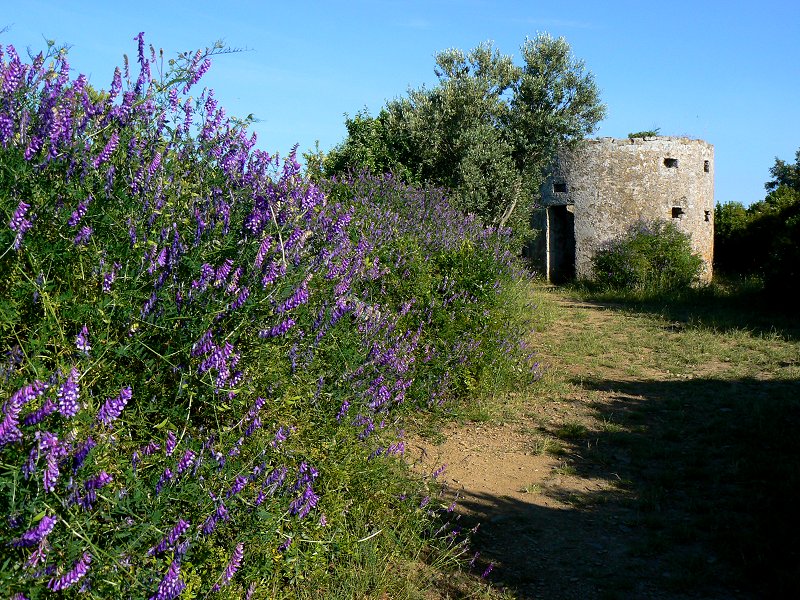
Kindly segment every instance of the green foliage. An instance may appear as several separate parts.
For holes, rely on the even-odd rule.
[[[660,128],[654,128],[656,129],[629,133],[627,137],[630,139],[654,137],[658,136],[660,132]]]
[[[687,288],[698,281],[702,268],[702,259],[692,251],[688,235],[681,232],[671,222],[655,221],[632,227],[628,234],[597,252],[593,258],[594,278],[597,285],[619,289],[627,289],[656,294],[667,291]]]
[[[566,41],[543,34],[525,41],[521,49],[524,65],[516,66],[511,57],[502,54],[487,41],[466,54],[453,48],[436,55],[437,86],[409,90],[406,97],[391,101],[373,118],[363,111],[347,121],[348,138],[325,157],[322,170],[329,176],[363,168],[375,173],[391,172],[408,182],[430,184],[447,188],[457,208],[477,215],[485,224],[500,227],[509,226],[519,238],[529,235],[531,215],[542,174],[559,146],[572,144],[593,132],[605,111],[592,75],[586,71],[584,63],[574,58]]]
[[[731,203],[717,206],[715,210],[715,263],[722,272],[732,275],[762,277],[769,292],[775,296],[788,297],[784,295],[800,286],[800,190],[800,149],[796,155],[795,164],[788,164],[778,158],[770,171],[773,178],[764,185],[768,192],[764,200],[755,203],[745,209],[740,203]]]
[[[71,81],[65,54],[25,66],[10,46],[0,58],[0,274],[0,511],[6,516],[0,524],[0,596],[48,597],[48,588],[64,586],[66,596],[151,598],[168,578],[189,597],[205,597],[223,582],[222,597],[243,597],[252,584],[260,595],[343,597],[395,594],[390,569],[425,556],[448,561],[464,553],[467,540],[448,523],[445,511],[427,506],[428,494],[408,474],[401,459],[403,417],[410,412],[468,399],[498,373],[520,372],[528,363],[517,344],[523,328],[508,313],[518,274],[508,237],[483,227],[449,206],[439,191],[409,188],[388,177],[325,181],[318,186],[302,176],[293,154],[282,162],[255,148],[245,122],[226,119],[209,89],[189,96],[218,48],[181,55],[171,71],[151,77],[160,61],[139,35],[138,80],[117,72],[111,92],[88,90],[83,76]],[[239,571],[221,581],[241,544]],[[92,559],[81,578],[71,571],[84,555]],[[52,528],[39,536],[34,528],[52,518]]]

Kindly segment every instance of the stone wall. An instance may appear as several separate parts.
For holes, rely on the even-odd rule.
[[[574,216],[575,274],[578,278],[592,278],[592,256],[603,244],[626,233],[630,226],[642,220],[662,219],[675,223],[678,229],[690,235],[693,250],[704,259],[703,281],[710,281],[712,273],[714,197],[714,165],[713,146],[701,140],[671,137],[630,139],[603,138],[584,141],[578,148],[560,153],[550,175],[542,188],[542,203],[548,212],[548,222],[553,225],[560,215],[552,208],[567,205]],[[559,245],[564,243],[560,232],[558,244],[545,242],[549,278],[558,280]]]

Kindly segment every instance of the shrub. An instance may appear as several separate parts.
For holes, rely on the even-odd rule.
[[[10,46],[0,56],[0,241],[0,408],[0,541],[6,553],[0,573],[0,595],[37,598],[59,589],[94,597],[167,598],[204,596],[218,590],[232,598],[307,587],[319,594],[342,584],[347,570],[364,572],[367,540],[378,572],[393,555],[418,552],[425,532],[439,516],[401,476],[402,412],[462,396],[487,372],[520,367],[504,322],[517,271],[507,234],[486,229],[452,211],[441,192],[413,190],[385,178],[329,182],[324,189],[304,179],[293,154],[283,160],[257,149],[246,123],[226,117],[210,89],[190,96],[218,48],[179,56],[169,73],[151,74],[161,62],[139,34],[136,78],[128,66],[116,70],[108,91],[90,89],[83,75],[71,80],[66,51],[42,54],[26,65]],[[463,551],[464,538],[447,523],[429,540],[455,555]]]
[[[692,253],[689,237],[677,229],[672,223],[660,221],[640,223],[630,229],[626,235],[598,251],[593,258],[594,277],[597,284],[611,288],[657,293],[665,291],[686,288],[698,281],[702,268],[702,259],[697,255]]]

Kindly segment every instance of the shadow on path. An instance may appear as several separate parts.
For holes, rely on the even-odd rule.
[[[558,500],[564,509],[541,506],[514,498],[464,492],[459,502],[481,526],[474,540],[482,561],[499,564],[490,578],[522,598],[800,598],[800,444],[800,380],[725,380],[708,378],[678,381],[647,381],[581,380],[580,386],[602,393],[603,400],[588,407],[598,425],[570,439],[571,459],[565,476],[606,480],[614,485],[582,492],[561,492],[556,484],[539,491]]]

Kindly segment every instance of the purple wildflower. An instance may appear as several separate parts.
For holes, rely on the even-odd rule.
[[[256,257],[254,261],[254,267],[260,270],[267,253],[271,246],[273,241],[271,236],[266,236],[261,242]]]
[[[290,513],[298,515],[301,519],[306,517],[311,510],[316,506],[319,500],[319,496],[314,491],[310,483],[308,483],[302,493],[298,496],[294,498],[290,504]]]
[[[156,452],[161,449],[161,446],[152,439],[147,445],[141,448],[142,453],[146,456],[152,455]]]
[[[88,328],[84,325],[81,330],[78,334],[76,338],[76,346],[79,351],[84,352],[88,356],[91,346],[88,340]]]
[[[97,475],[90,478],[84,483],[84,488],[88,490],[98,490],[112,482],[113,478],[104,471],[102,471]]]
[[[53,492],[55,491],[55,485],[60,475],[60,472],[58,466],[58,458],[55,453],[51,451],[46,456],[46,466],[43,475],[43,485],[46,491]]]
[[[124,387],[116,398],[108,398],[97,414],[97,420],[107,425],[109,425],[118,418],[122,411],[130,400],[132,396],[132,392],[131,387]]]
[[[152,178],[160,166],[161,164],[161,160],[162,156],[160,152],[157,152],[154,156],[150,165],[148,169],[148,175]]]
[[[180,595],[187,585],[180,579],[180,564],[177,560],[173,560],[167,572],[158,587],[156,594],[151,596],[149,600],[172,600]]]
[[[226,281],[229,275],[233,265],[233,261],[230,259],[226,259],[220,267],[216,270],[213,283],[214,287],[221,287]]]
[[[238,570],[241,564],[243,557],[244,544],[240,541],[236,546],[233,552],[230,560],[222,576],[222,580],[213,586],[211,590],[213,592],[219,591],[220,588],[227,585]]]
[[[245,436],[247,437],[251,436],[254,432],[262,427],[262,422],[260,418],[256,416],[248,426],[245,432]]]
[[[202,527],[201,530],[204,535],[209,535],[214,531],[219,520],[228,521],[230,517],[225,505],[222,502],[217,508],[214,513],[207,518]]]
[[[280,426],[276,432],[274,438],[269,444],[273,447],[277,447],[281,442],[285,441],[288,437],[289,430],[281,426]]]
[[[249,290],[247,287],[243,287],[235,301],[231,305],[230,311],[234,311],[237,310],[243,306],[249,296]]]
[[[30,206],[21,200],[17,208],[13,214],[9,224],[10,229],[17,232],[13,246],[14,250],[18,250],[21,246],[24,234],[31,228],[32,224],[31,220],[27,218],[27,212]],[[26,153],[26,160],[27,158],[27,151]]]
[[[118,272],[121,267],[119,263],[115,262],[113,266],[111,271],[103,273],[102,278],[102,289],[104,293],[111,293],[111,287],[115,280]]]
[[[178,540],[190,527],[190,523],[180,518],[179,518],[178,522],[168,534],[155,546],[148,550],[147,555],[150,556],[157,554],[163,553],[171,547],[175,546]]]
[[[228,491],[227,496],[229,498],[239,493],[248,483],[248,479],[244,476],[238,475],[235,479],[233,484],[230,490]]]
[[[286,312],[308,302],[309,297],[309,293],[307,288],[308,284],[308,280],[304,280],[298,288],[294,291],[292,295],[281,304],[276,310],[276,312],[281,313]]]
[[[85,201],[80,202],[77,208],[71,215],[68,221],[68,225],[71,227],[77,226],[78,224],[85,215],[88,209],[88,206],[92,199],[90,194]]]
[[[279,337],[287,333],[290,328],[295,325],[296,321],[291,318],[287,318],[286,320],[271,328],[259,331],[259,337],[264,338],[270,338]]]
[[[195,357],[202,356],[207,354],[213,350],[215,346],[213,343],[212,338],[213,334],[210,329],[205,332],[201,338],[194,343],[191,349],[190,356]]]
[[[278,550],[279,552],[283,552],[287,550],[291,545],[293,541],[293,537],[288,537],[283,543],[279,545]]]
[[[52,591],[58,591],[70,588],[87,574],[91,560],[91,556],[88,552],[84,552],[82,556],[74,565],[70,571],[58,579],[54,578],[50,580],[46,587]]]
[[[165,484],[172,480],[173,476],[172,471],[167,467],[162,475],[156,485],[155,490],[156,495],[160,494]]]
[[[154,291],[149,298],[142,307],[141,314],[142,318],[145,318],[152,313],[158,298],[156,292]]]
[[[269,265],[268,269],[262,279],[262,285],[265,289],[276,280],[280,277],[283,277],[286,273],[286,266],[282,263],[277,263],[273,261]]]
[[[174,431],[170,430],[167,434],[167,438],[165,442],[165,453],[167,456],[171,456],[177,444],[177,440]]]
[[[76,235],[73,241],[75,246],[83,246],[88,244],[88,241],[91,236],[93,232],[92,228],[88,226],[83,226]]]
[[[57,393],[58,405],[58,410],[64,417],[73,417],[79,411],[78,398],[80,390],[77,381],[79,377],[79,371],[73,366],[65,383],[59,389]]]
[[[178,464],[176,469],[177,475],[181,474],[192,466],[197,456],[196,453],[189,449],[187,449]]]
[[[90,451],[98,444],[90,437],[88,437],[75,454],[73,458],[73,472],[77,472],[83,464]]]
[[[18,538],[10,542],[10,545],[16,547],[30,547],[39,544],[54,528],[58,518],[53,516],[44,516],[36,525],[25,532]]]
[[[57,411],[57,405],[52,400],[48,398],[39,409],[36,410],[25,416],[23,423],[28,426],[37,424],[50,414]],[[2,439],[1,435],[0,439]]]
[[[99,155],[93,160],[93,166],[95,169],[105,162],[109,160],[112,154],[119,144],[119,135],[115,130],[111,136],[111,137]]]
[[[494,563],[490,562],[486,569],[484,571],[481,576],[483,579],[487,578],[492,571],[494,567]]]
[[[17,208],[13,214],[11,219],[9,222],[9,226],[12,231],[19,231],[25,224],[30,222],[25,218],[30,205],[22,201],[20,201]]]

